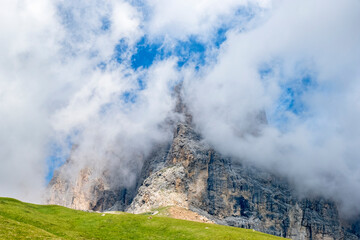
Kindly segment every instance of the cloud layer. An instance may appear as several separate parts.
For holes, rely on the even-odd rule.
[[[0,10],[0,28],[3,33],[0,37],[0,128],[0,195],[15,197],[30,201],[39,201],[46,182],[49,165],[59,165],[69,152],[71,144],[77,144],[76,157],[79,165],[92,164],[101,169],[109,165],[116,169],[119,182],[131,181],[142,161],[153,145],[167,141],[172,135],[165,122],[179,117],[171,111],[174,107],[173,86],[183,80],[184,98],[192,112],[196,126],[208,142],[224,154],[255,163],[291,178],[302,195],[315,194],[331,197],[340,203],[344,213],[359,212],[360,167],[358,146],[360,142],[359,122],[360,118],[360,31],[357,26],[360,21],[360,4],[357,0],[249,1],[186,1],[78,1],[74,2],[62,0],[54,1],[40,0],[35,3],[27,1],[7,1],[6,8]],[[259,120],[259,113],[266,112],[267,124]],[[140,61],[134,69],[134,55]],[[55,162],[58,153],[61,162]]]

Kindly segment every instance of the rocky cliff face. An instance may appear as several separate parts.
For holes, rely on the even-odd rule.
[[[191,116],[187,115],[185,120],[176,125],[172,142],[157,147],[144,163],[136,184],[132,187],[113,189],[108,185],[106,174],[94,175],[91,169],[85,168],[80,171],[77,179],[71,179],[66,174],[66,169],[71,167],[71,161],[60,168],[49,185],[49,203],[85,210],[121,210],[136,213],[148,212],[152,209],[164,206],[177,206],[189,209],[219,224],[248,228],[296,240],[326,239],[331,240],[345,239],[354,240],[360,237],[359,222],[349,223],[340,219],[335,203],[321,198],[309,199],[298,199],[290,184],[284,179],[248,164],[226,158],[222,156],[205,143],[191,125]]]
[[[249,228],[279,236],[300,240],[311,239],[358,239],[359,237],[355,235],[356,231],[345,227],[347,225],[340,218],[336,206],[333,202],[322,199],[297,199],[295,193],[285,179],[280,178],[253,166],[222,157],[202,141],[199,135],[187,123],[179,123],[176,129],[173,142],[167,154],[165,164],[162,169],[151,174],[138,189],[135,197],[127,210],[136,213],[148,211],[153,207],[169,205],[179,205],[190,209],[203,215],[217,223],[238,227]]]

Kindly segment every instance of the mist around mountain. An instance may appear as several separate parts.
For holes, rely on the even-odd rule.
[[[187,175],[186,159],[171,163],[160,146],[172,145],[178,124],[191,121],[191,128],[203,149],[212,149],[229,166],[248,165],[286,181],[292,193],[278,203],[291,201],[286,211],[305,199],[325,199],[330,205],[304,203],[300,209],[311,209],[315,211],[311,219],[321,226],[321,221],[316,222],[318,210],[336,209],[331,219],[343,219],[346,223],[355,222],[360,213],[359,127],[360,51],[360,3],[356,0],[301,0],[289,1],[273,0],[175,1],[158,0],[154,1],[75,1],[61,0],[19,1],[5,0],[0,11],[0,154],[0,195],[38,203],[47,201],[49,182],[62,172],[70,186],[75,186],[78,190],[90,187],[76,184],[84,181],[78,176],[106,176],[101,191],[115,189],[116,195],[106,199],[120,203],[120,207],[129,206],[143,183],[156,169],[157,163],[167,164],[185,164],[183,173]],[[340,235],[348,228],[352,235],[358,227],[334,221],[329,225],[341,228],[336,230]],[[221,192],[232,188],[219,183],[214,199],[219,202],[229,195]],[[175,88],[181,84],[181,100],[189,113],[177,110],[178,95]],[[226,174],[214,171],[214,176],[230,176],[235,170],[230,166]],[[148,164],[155,152],[161,156],[155,164]],[[235,173],[232,182],[239,188],[241,182]],[[230,207],[236,216],[245,216],[241,210]],[[285,231],[286,221],[272,229]],[[122,189],[134,189],[133,193],[116,194]],[[250,211],[259,213],[257,206],[249,204]],[[301,223],[309,229],[314,229],[310,221]],[[152,166],[148,174],[142,175],[147,164]],[[93,189],[82,194],[86,200]],[[256,199],[250,199],[250,195],[245,199],[257,205]],[[189,150],[194,159],[203,159]],[[210,199],[210,189],[206,189],[208,196],[200,199]],[[251,179],[263,178],[255,174]],[[79,205],[88,202],[78,200]],[[208,166],[208,162],[197,166]],[[207,182],[203,186],[213,186]]]
[[[177,96],[177,103],[174,111],[184,117],[180,121],[166,123],[168,127],[173,129],[173,138],[167,142],[157,145],[148,156],[144,156],[143,164],[136,174],[135,182],[131,185],[122,184],[115,172],[105,166],[102,170],[89,163],[76,173],[74,171],[77,161],[76,148],[65,164],[57,170],[48,187],[47,195],[47,204],[55,204],[87,211],[124,211],[137,214],[151,213],[158,214],[157,209],[167,209],[176,218],[246,228],[270,234],[295,240],[346,239],[358,239],[360,235],[359,228],[360,218],[350,218],[341,214],[341,206],[333,200],[319,195],[309,195],[305,197],[300,195],[291,179],[242,159],[231,158],[216,151],[196,130],[192,120],[192,116],[181,98],[181,84],[174,89]],[[248,128],[248,133],[255,136],[259,134],[258,130],[263,124],[267,124],[265,113],[260,111],[253,119],[253,128]]]

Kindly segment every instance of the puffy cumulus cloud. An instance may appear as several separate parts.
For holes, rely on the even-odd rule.
[[[256,28],[243,32],[234,31],[228,34],[228,38],[222,48],[217,62],[200,73],[187,73],[186,92],[188,103],[191,107],[197,125],[207,139],[222,152],[264,166],[293,180],[301,193],[320,195],[332,198],[339,202],[344,213],[359,213],[358,203],[360,199],[359,161],[360,151],[355,147],[360,141],[358,123],[360,115],[359,100],[360,72],[360,32],[357,25],[360,20],[360,3],[356,1],[320,1],[282,1],[277,3],[268,20]],[[266,110],[269,124],[261,124],[258,114]]]
[[[84,2],[79,2],[69,8],[70,1],[54,1],[40,0],[38,1],[4,1],[4,6],[0,11],[0,28],[2,33],[0,37],[1,52],[0,61],[0,125],[1,131],[0,140],[1,144],[0,155],[0,195],[5,196],[11,196],[30,201],[40,201],[41,192],[45,186],[45,178],[47,171],[46,159],[49,154],[52,143],[60,141],[60,133],[55,126],[53,115],[66,106],[83,91],[83,86],[94,84],[92,79],[98,76],[102,79],[112,77],[116,78],[115,74],[99,74],[97,67],[100,61],[111,58],[115,47],[119,40],[123,39],[130,45],[134,43],[141,33],[138,26],[140,21],[136,9],[126,2],[114,1],[103,5],[98,1],[96,6],[89,6]],[[107,26],[106,18],[110,19],[111,26]],[[104,85],[102,91],[106,91],[109,86]],[[111,79],[103,81],[111,85]],[[115,86],[113,91],[117,90],[119,86]],[[116,13],[122,13],[120,18]]]

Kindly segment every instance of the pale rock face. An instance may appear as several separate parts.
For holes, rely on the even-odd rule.
[[[174,130],[174,137],[172,142],[157,147],[144,163],[136,184],[132,187],[112,189],[108,183],[105,174],[98,176],[90,169],[85,168],[80,171],[76,179],[72,180],[66,176],[66,169],[70,163],[66,164],[60,168],[49,185],[49,203],[85,210],[117,210],[138,213],[148,212],[154,209],[164,206],[176,206],[193,211],[210,221],[220,224],[253,229],[275,235],[290,238],[294,240],[338,240],[342,239],[351,240],[359,239],[360,233],[360,221],[351,222],[340,219],[335,202],[319,198],[298,199],[292,187],[287,180],[240,161],[223,157],[203,141],[201,137],[194,129],[191,123],[191,116],[186,114],[186,121],[178,123]],[[179,111],[184,111],[184,106],[178,106]]]
[[[307,239],[306,236],[307,235],[305,227],[301,225],[301,222],[297,220],[300,219],[301,219],[303,215],[303,211],[299,205],[297,202],[294,207],[289,211],[289,220],[291,224],[289,227],[290,231],[289,235],[293,237],[294,239],[305,240]]]
[[[90,167],[85,167],[79,171],[77,177],[74,178],[69,172],[72,167],[72,162],[69,161],[57,171],[55,173],[53,178],[49,184],[47,194],[47,203],[59,205],[79,210],[91,210],[98,211],[124,209],[131,192],[127,192],[122,188],[112,189],[106,172],[99,173]]]
[[[156,172],[152,174],[145,180],[143,184],[138,190],[136,196],[130,205],[127,209],[128,212],[137,214],[151,211],[153,209],[166,206],[178,206],[184,208],[188,208],[187,196],[182,188],[181,180],[185,175],[183,166],[174,166],[169,168],[165,168]]]
[[[62,203],[61,205],[75,209],[80,210],[89,210],[94,203],[94,197],[95,191],[93,191],[94,186],[98,187],[101,192],[105,189],[104,182],[100,179],[92,179],[92,172],[90,168],[85,168],[80,171],[78,176],[73,183],[70,181],[66,174],[58,174],[55,176],[50,184],[51,188],[49,189],[50,193],[50,197],[48,200],[48,204],[57,204]]]

